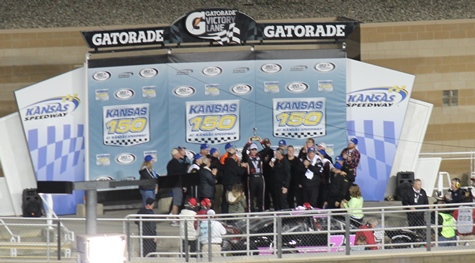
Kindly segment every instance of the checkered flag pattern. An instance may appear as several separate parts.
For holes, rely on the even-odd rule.
[[[144,143],[149,141],[149,139],[147,138],[139,138],[137,139],[130,139],[112,140],[104,140],[104,144],[106,145],[119,146],[127,146],[139,144]]]
[[[275,137],[294,138],[299,138],[297,139],[304,138],[311,138],[325,135],[324,132],[296,132],[278,133],[279,132],[275,133],[274,134]]]
[[[240,140],[239,139],[239,137],[235,136],[233,137],[223,137],[205,138],[187,138],[187,142],[189,143],[204,144],[202,143],[213,144],[217,144],[231,142]]]
[[[223,31],[212,34],[210,34],[211,38],[210,36],[209,38],[214,40],[220,44],[221,45],[223,45],[223,43],[227,43],[234,42],[241,44],[241,41],[239,37],[238,37],[240,33],[240,29],[236,27],[235,28],[235,23],[231,23],[228,30]]]
[[[62,126],[50,126],[37,129],[32,129],[27,132],[27,139],[31,157],[38,180],[58,180],[65,177],[62,176],[72,167],[84,165],[85,152],[84,151],[84,125],[74,125],[66,124]]]

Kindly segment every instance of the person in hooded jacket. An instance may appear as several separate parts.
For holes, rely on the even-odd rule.
[[[244,213],[246,210],[246,197],[243,190],[242,184],[234,184],[231,191],[227,191],[226,195],[226,199],[229,205],[229,213]]]

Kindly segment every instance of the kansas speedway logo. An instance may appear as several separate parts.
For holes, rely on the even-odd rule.
[[[391,107],[404,101],[408,96],[408,92],[405,88],[405,86],[393,86],[391,87],[377,87],[364,89],[347,93],[347,107]]]
[[[188,14],[185,21],[185,27],[189,34],[201,39],[216,41],[218,44],[223,45],[234,42],[239,44],[243,43],[240,37],[241,30],[236,25],[236,17],[238,13],[238,10],[232,9],[209,9],[201,11],[193,12]]]

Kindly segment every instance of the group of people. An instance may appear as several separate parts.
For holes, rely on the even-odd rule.
[[[185,147],[179,146],[171,151],[172,158],[167,165],[167,175],[197,174],[199,181],[197,187],[185,187],[182,181],[178,180],[172,190],[173,196],[171,215],[177,215],[187,198],[193,197],[200,201],[207,197],[212,202],[214,210],[221,213],[260,212],[272,210],[277,211],[297,207],[308,201],[312,207],[333,209],[343,207],[350,207],[355,203],[362,202],[351,201],[350,188],[354,183],[360,156],[357,146],[358,142],[356,138],[350,139],[346,148],[333,160],[326,152],[326,147],[325,143],[316,144],[310,137],[297,155],[292,145],[287,145],[286,140],[280,140],[275,151],[271,146],[270,140],[252,141],[251,137],[243,147],[239,158],[235,146],[229,143],[225,144],[225,153],[221,156],[218,148],[211,148],[206,144],[201,144],[199,153],[195,154],[193,160],[188,159]],[[141,172],[141,179],[152,178],[152,173]],[[156,191],[155,185],[140,191]],[[141,170],[147,170],[147,160],[145,160]],[[142,194],[144,200],[150,196]],[[361,197],[360,193],[356,196]]]
[[[471,178],[472,188],[467,191],[461,187],[461,180],[457,178],[452,179],[450,188],[445,196],[437,198],[435,204],[440,205],[436,212],[432,212],[430,216],[431,220],[431,224],[437,224],[438,228],[437,240],[440,242],[438,246],[457,246],[457,237],[464,244],[470,244],[475,245],[475,210],[472,206],[474,200],[475,178]],[[413,183],[412,189],[405,191],[402,197],[402,205],[409,206],[407,215],[408,225],[412,227],[417,227],[426,226],[426,222],[424,212],[416,210],[428,209],[429,199],[424,189],[422,189],[422,183],[420,179],[416,179]],[[418,228],[415,231],[425,238],[425,229]],[[443,204],[451,204],[446,206]]]

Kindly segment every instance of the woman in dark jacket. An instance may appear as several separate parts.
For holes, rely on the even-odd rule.
[[[153,157],[151,155],[147,155],[146,157],[145,155],[144,161],[139,171],[140,176],[140,180],[145,180],[158,178],[158,176],[153,169],[153,165],[154,161]],[[158,190],[158,184],[154,183],[155,184],[144,185],[140,185],[139,187],[142,198],[143,203],[144,207],[146,204],[146,200],[149,198],[153,198],[151,199],[155,200],[155,195],[157,194]]]
[[[202,162],[204,166],[198,171],[200,178],[200,183],[198,191],[198,196],[200,200],[206,198],[210,199],[213,204],[214,202],[214,197],[215,185],[217,181],[215,177],[218,171],[216,168],[210,169],[211,163],[209,159],[205,157]]]

